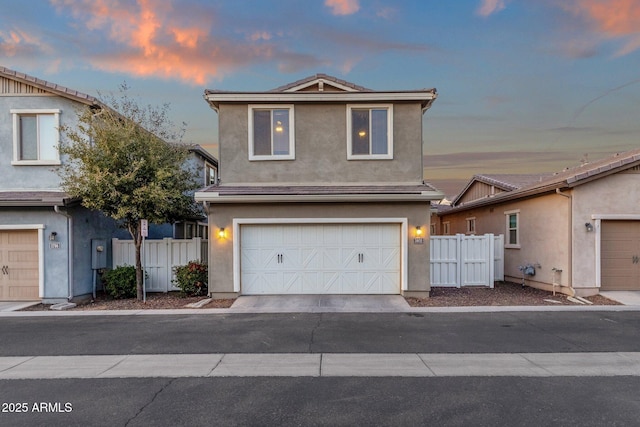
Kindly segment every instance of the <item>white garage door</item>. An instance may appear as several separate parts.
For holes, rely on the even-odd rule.
[[[400,249],[401,233],[399,224],[337,224],[265,225],[241,225],[241,293],[247,295],[271,294],[400,294]]]

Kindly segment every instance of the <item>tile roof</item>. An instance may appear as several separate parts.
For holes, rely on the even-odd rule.
[[[281,186],[277,185],[271,186],[237,186],[215,185],[206,188],[202,192],[217,193],[222,196],[270,195],[356,195],[379,194],[420,194],[423,192],[432,192],[437,190],[429,184],[424,184],[420,185],[367,185],[315,186],[311,185],[289,186]]]
[[[35,190],[33,191],[0,191],[0,206],[46,206],[61,205],[67,203],[69,200],[68,196],[65,192],[59,191],[43,191]]]
[[[491,198],[485,198],[469,202],[463,205],[453,208],[452,211],[464,210],[479,206],[483,206],[520,198],[529,197],[558,189],[570,188],[587,183],[593,180],[597,179],[640,165],[640,149],[635,149],[591,162],[582,164],[578,166],[566,169],[535,182],[529,184],[516,189],[498,194]]]
[[[59,95],[65,97],[75,100],[88,105],[99,105],[99,101],[93,96],[44,80],[0,66],[0,76],[16,80]]]

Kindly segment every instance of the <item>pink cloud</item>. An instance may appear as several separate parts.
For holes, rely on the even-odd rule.
[[[487,17],[502,10],[506,7],[505,0],[482,0],[480,5],[476,11],[477,14],[484,17]]]
[[[619,56],[628,54],[640,48],[640,0],[568,0],[563,6],[565,10],[569,11],[575,15],[584,18],[592,27],[594,31],[609,39],[621,39],[623,43],[622,47],[615,54]]]
[[[254,63],[281,59],[282,53],[273,46],[267,45],[256,46],[241,42],[213,38],[210,34],[215,16],[210,10],[203,11],[192,8],[179,10],[173,7],[171,0],[137,0],[133,6],[128,1],[94,0],[50,0],[61,14],[71,14],[77,26],[84,26],[99,37],[106,38],[108,43],[94,45],[104,50],[94,49],[88,59],[95,68],[111,72],[121,72],[140,77],[158,77],[170,79],[178,79],[191,84],[203,85],[211,79],[220,77],[231,70],[250,65]],[[263,32],[258,39],[268,40],[270,36]]]
[[[331,9],[331,13],[335,15],[350,15],[356,13],[360,8],[358,0],[325,0],[325,5]]]

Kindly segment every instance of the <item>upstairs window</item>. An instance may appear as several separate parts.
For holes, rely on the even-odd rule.
[[[217,169],[208,163],[205,163],[205,186],[215,185],[217,182]]]
[[[60,164],[59,154],[57,149],[59,142],[59,118],[60,110],[56,109],[48,110],[24,110],[12,109],[11,111],[13,118],[13,132],[14,152],[12,164],[19,165]]]
[[[294,147],[294,110],[292,105],[249,105],[249,160],[290,160],[295,158]]]
[[[393,131],[392,127],[393,119],[393,106],[389,104],[383,105],[351,105],[347,106],[347,133],[348,149],[347,158],[351,160],[364,159],[393,159]]]

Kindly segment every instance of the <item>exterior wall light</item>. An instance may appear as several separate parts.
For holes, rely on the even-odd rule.
[[[586,231],[588,232],[592,232],[594,228],[592,224],[588,222],[586,224],[585,222]]]
[[[49,236],[49,240],[52,241],[56,241],[57,237],[57,232],[51,232]]]
[[[218,237],[221,239],[225,238],[226,236],[225,228],[220,228],[218,232]]]
[[[422,237],[423,233],[421,226],[416,226],[415,231],[415,236],[419,238]]]

